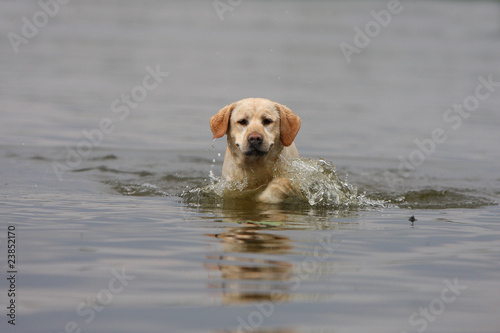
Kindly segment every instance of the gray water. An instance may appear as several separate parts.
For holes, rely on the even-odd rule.
[[[0,286],[0,332],[466,332],[498,332],[500,257],[500,150],[500,2],[490,1],[401,1],[398,7],[384,1],[126,1],[45,2],[49,7],[30,1],[3,2],[0,6],[0,150],[1,281]],[[203,190],[218,182],[225,148],[224,138],[213,142],[207,120],[223,106],[245,97],[265,97],[287,105],[302,118],[302,127],[295,142],[304,160],[299,174],[314,200],[293,205],[271,206],[223,199]],[[356,202],[343,206],[329,200],[331,182],[345,186]],[[15,239],[15,267],[8,267],[8,236]],[[9,323],[9,302],[15,301],[15,326]],[[346,57],[341,49],[348,44],[357,51]]]

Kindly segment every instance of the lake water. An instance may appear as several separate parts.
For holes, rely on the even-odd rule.
[[[500,1],[311,1],[95,1],[47,2],[5,1],[0,5],[0,188],[1,332],[276,332],[497,332],[500,325],[500,171]],[[287,105],[302,118],[302,127],[295,141],[303,159],[300,174],[313,199],[299,205],[266,206],[240,201],[225,201],[200,189],[213,183],[220,176],[226,140],[213,141],[207,120],[221,108],[244,97],[265,97]],[[330,200],[329,183],[334,179],[352,190],[357,201],[342,205]]]

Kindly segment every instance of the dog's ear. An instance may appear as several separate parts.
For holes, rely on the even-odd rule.
[[[280,137],[281,141],[284,146],[290,146],[293,142],[300,128],[301,124],[301,119],[287,107],[283,105],[276,103],[275,105],[280,114]]]
[[[225,135],[228,129],[230,116],[235,104],[228,105],[223,108],[216,114],[210,118],[210,127],[213,134],[213,139],[219,138]]]

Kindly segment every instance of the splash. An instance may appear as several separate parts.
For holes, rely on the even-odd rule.
[[[275,176],[286,177],[290,179],[294,188],[298,190],[296,195],[289,198],[285,203],[292,204],[306,205],[316,207],[345,208],[351,208],[374,207],[380,208],[385,207],[384,201],[370,199],[361,194],[359,195],[356,187],[340,179],[332,163],[324,160],[318,160],[302,158],[298,158],[286,163],[285,169],[275,170]],[[215,177],[211,171],[210,175],[211,183],[203,187],[197,187],[185,192],[181,195],[184,199],[191,203],[212,203],[225,200],[238,199],[246,199],[253,200],[264,188],[248,190],[246,182],[231,182]]]
[[[384,201],[369,199],[362,194],[358,194],[357,188],[353,185],[341,179],[336,172],[335,167],[331,162],[321,159],[317,160],[313,159],[300,158],[292,161],[285,170],[295,187],[298,188],[305,201],[311,206],[339,207],[384,207]]]

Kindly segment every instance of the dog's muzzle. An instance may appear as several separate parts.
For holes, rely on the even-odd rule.
[[[262,135],[258,133],[252,133],[247,137],[248,145],[248,150],[243,153],[247,156],[261,156],[267,154],[267,151],[263,149],[263,142],[264,140]]]

